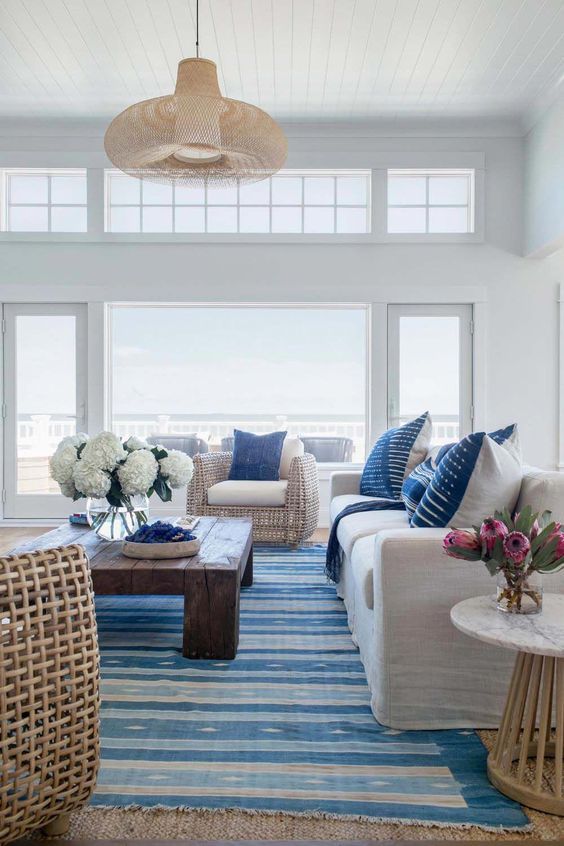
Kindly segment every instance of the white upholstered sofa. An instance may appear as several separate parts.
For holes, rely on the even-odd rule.
[[[495,584],[482,563],[465,562],[447,557],[442,551],[441,541],[448,530],[410,528],[404,511],[368,511],[347,516],[338,523],[337,535],[344,554],[338,593],[344,601],[353,638],[359,648],[370,688],[373,714],[380,723],[398,729],[489,728],[499,724],[514,657],[508,650],[484,644],[459,632],[450,622],[450,609],[457,601],[476,595],[493,593]],[[535,511],[552,510],[554,518],[564,523],[564,473],[525,468],[518,508],[528,503]],[[359,495],[360,471],[333,473],[331,480],[331,520],[347,505],[370,498]],[[564,593],[564,575],[563,571],[544,577],[544,591]]]

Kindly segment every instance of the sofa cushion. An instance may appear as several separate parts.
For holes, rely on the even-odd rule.
[[[207,495],[208,505],[221,506],[281,507],[285,505],[286,493],[288,480],[271,481],[228,480],[216,484],[208,488]]]
[[[281,480],[288,479],[290,468],[292,461],[295,457],[300,457],[304,455],[304,445],[299,437],[286,435],[283,444],[280,461],[279,476]]]
[[[351,560],[351,569],[355,585],[357,589],[357,595],[361,597],[367,608],[374,609],[374,572],[375,550],[376,538],[371,535],[359,539],[355,544],[352,551]]]
[[[287,433],[278,431],[263,435],[259,435],[234,429],[234,438],[233,458],[229,473],[229,480],[276,481],[280,479],[280,465],[283,443]]]
[[[519,511],[526,505],[530,506],[534,512],[552,511],[552,518],[564,524],[564,472],[542,470],[528,467],[524,469],[520,494],[517,507]]]
[[[381,510],[362,512],[348,515],[340,521],[337,530],[337,537],[346,556],[350,558],[353,547],[359,538],[377,534],[382,529],[408,528],[409,524],[406,512],[402,510]]]
[[[411,520],[411,526],[417,528],[454,526],[461,528],[480,524],[482,520],[496,511],[506,508],[511,512],[515,506],[521,486],[522,474],[518,436],[516,425],[489,435],[483,432],[470,434],[449,450],[440,463],[428,487]]]
[[[331,523],[334,521],[338,514],[348,506],[361,502],[369,502],[378,501],[378,498],[371,497],[358,494],[344,494],[333,498],[330,505],[330,513]],[[381,500],[385,502],[389,500]]]
[[[400,427],[389,429],[377,441],[368,458],[361,478],[360,493],[369,496],[399,500],[404,479],[414,467],[425,459],[429,448],[432,429],[432,423],[429,413],[427,411],[419,417]]]

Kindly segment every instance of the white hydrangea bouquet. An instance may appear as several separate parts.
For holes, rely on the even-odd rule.
[[[187,485],[193,476],[193,462],[189,456],[177,450],[168,450],[160,445],[153,446],[141,439],[132,436],[123,441],[111,432],[102,432],[90,438],[82,433],[64,438],[50,460],[50,475],[59,485],[63,495],[75,500],[86,497],[89,522],[99,535],[110,540],[118,540],[133,532],[147,520],[149,497],[155,492],[164,503],[172,499],[172,490]]]

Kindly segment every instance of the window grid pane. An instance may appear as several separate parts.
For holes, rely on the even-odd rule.
[[[87,231],[87,183],[86,170],[50,171],[32,169],[26,172],[5,170],[5,230],[15,232],[73,232],[82,233]],[[52,214],[53,209],[58,210],[56,214]]]
[[[391,234],[466,234],[474,231],[473,189],[474,170],[425,171],[415,170],[388,170],[388,222],[387,231]]]
[[[197,189],[180,186],[167,187],[141,182],[117,172],[106,172],[107,232],[223,234],[366,234],[371,231],[370,185],[371,175],[369,171],[305,172],[301,174],[290,171],[280,173],[262,182],[225,189]],[[133,218],[136,209],[141,223],[134,227]]]

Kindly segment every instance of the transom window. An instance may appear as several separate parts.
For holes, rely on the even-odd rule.
[[[154,184],[133,178],[116,171],[106,171],[106,232],[122,233],[305,234],[354,234],[370,232],[370,171],[283,171],[273,177],[254,184],[222,189],[195,188]]]
[[[4,201],[3,218],[3,230],[15,232],[87,232],[87,178],[85,169],[76,170],[66,169],[55,170],[33,169],[24,170],[3,170],[3,191]]]
[[[435,170],[401,169],[402,170],[388,170],[387,232],[391,234],[453,234],[470,233],[474,232],[474,170]]]

